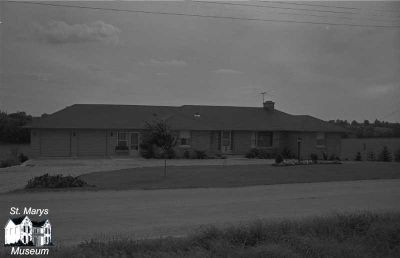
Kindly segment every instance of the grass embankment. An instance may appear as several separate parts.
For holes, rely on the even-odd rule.
[[[307,165],[283,167],[276,167],[269,165],[249,165],[209,166],[172,166],[168,167],[167,177],[163,177],[163,168],[159,167],[137,168],[105,172],[96,172],[80,176],[84,181],[91,185],[96,185],[91,189],[95,190],[110,189],[116,190],[137,189],[192,188],[229,187],[298,183],[363,180],[380,179],[391,179],[400,178],[400,163],[364,162],[352,163],[321,165]]]
[[[65,258],[74,257],[174,257],[230,257],[234,258],[239,257],[400,257],[400,213],[385,213],[377,214],[366,212],[351,214],[339,214],[326,217],[317,217],[298,220],[266,221],[257,221],[252,223],[232,226],[224,228],[210,227],[203,228],[199,232],[185,238],[171,238],[151,240],[111,240],[107,242],[90,241],[75,247],[68,247],[53,249],[49,252],[55,257]]]

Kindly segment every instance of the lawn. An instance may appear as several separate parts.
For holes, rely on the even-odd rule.
[[[239,187],[244,186],[301,183],[339,181],[365,180],[380,179],[391,179],[400,178],[400,163],[368,162],[321,165],[307,165],[283,167],[277,167],[269,165],[242,165],[220,166],[170,166],[166,177],[163,177],[163,167],[136,168],[105,172],[97,172],[86,174],[79,177],[91,185],[95,185],[97,190],[108,189],[122,190],[131,189],[198,188],[221,187]]]
[[[50,249],[50,257],[64,258],[69,257],[148,257],[168,258],[177,257],[229,257],[233,258],[246,257],[308,257],[312,258],[323,257],[400,257],[400,213],[381,213],[359,212],[348,214],[338,214],[327,216],[312,217],[295,220],[282,220],[278,221],[262,220],[222,227],[207,226],[189,236],[180,238],[169,238],[148,240],[110,239],[106,241],[91,240],[77,246],[56,248]]]

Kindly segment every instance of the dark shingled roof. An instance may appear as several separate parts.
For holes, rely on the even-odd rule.
[[[47,219],[46,220],[40,221],[33,221],[32,219],[32,226],[35,227],[41,227],[46,223]]]
[[[322,120],[306,115],[291,115],[278,110],[267,110],[261,107],[208,106],[194,105],[187,105],[179,107],[169,106],[120,105],[88,104],[77,104],[65,108],[52,114],[33,121],[30,127],[34,128],[75,129],[144,129],[146,122],[150,122],[156,119],[162,119],[167,121],[173,129],[182,130],[240,130],[293,131],[336,132],[346,132],[345,129],[331,124]]]
[[[17,225],[21,224],[21,223],[24,219],[26,216],[20,216],[22,217],[12,218],[11,219],[15,225]]]

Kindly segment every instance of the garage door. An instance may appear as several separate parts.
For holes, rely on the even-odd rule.
[[[49,131],[42,131],[40,137],[40,152],[41,156],[52,157],[66,157],[71,155],[71,136],[69,131],[55,130]]]
[[[78,134],[79,139],[78,140],[78,156],[102,156],[106,155],[106,131],[96,130],[92,130],[88,131],[79,131]]]

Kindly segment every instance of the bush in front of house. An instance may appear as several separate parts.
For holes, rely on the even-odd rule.
[[[183,153],[183,158],[186,159],[190,159],[190,154],[189,150],[185,150]]]
[[[195,150],[194,152],[196,160],[197,159],[206,159],[207,157],[207,155],[205,151],[199,150]]]
[[[245,157],[251,159],[271,159],[276,157],[277,155],[276,150],[265,149],[259,148],[252,148],[246,153]]]
[[[275,163],[277,164],[281,164],[284,160],[283,156],[281,154],[277,155],[277,157],[275,159]]]
[[[362,161],[362,157],[360,152],[357,152],[356,154],[355,161]]]
[[[129,150],[128,146],[119,146],[119,145],[115,147],[115,150],[120,151],[129,151]]]
[[[147,159],[150,159],[155,157],[155,153],[152,144],[145,142],[140,144],[140,152],[141,156]]]
[[[35,178],[30,179],[25,187],[26,189],[45,188],[63,188],[78,187],[82,187],[89,186],[87,183],[78,177],[69,176],[57,175],[49,175],[48,173],[41,176],[33,177]]]
[[[311,159],[313,163],[317,163],[318,161],[318,155],[314,153],[313,153],[311,154],[310,155],[310,159]]]
[[[28,156],[27,156],[22,153],[21,152],[18,156],[18,160],[22,163],[23,163],[29,159]]]
[[[164,153],[160,154],[160,158],[173,159],[177,158],[176,157],[176,153],[174,149],[169,149]]]
[[[331,156],[330,154],[329,161],[340,161],[340,159],[337,155],[333,154]]]
[[[382,151],[381,152],[379,156],[379,161],[387,162],[391,162],[392,160],[392,156],[387,147],[388,146],[384,146]]]
[[[295,158],[295,154],[291,152],[291,150],[289,148],[285,147],[282,151],[280,155],[285,159],[293,159]]]

